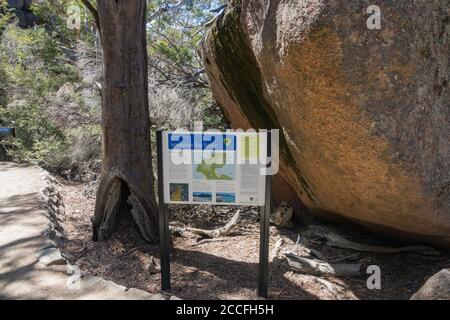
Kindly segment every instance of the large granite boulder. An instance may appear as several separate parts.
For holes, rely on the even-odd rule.
[[[448,0],[422,1],[376,1],[381,10],[381,29],[370,30],[367,26],[369,1],[351,0],[230,0],[228,7],[209,30],[202,44],[202,55],[215,98],[235,128],[279,128],[281,133],[281,170],[274,182],[274,193],[278,201],[301,199],[301,203],[293,204],[298,210],[303,203],[311,213],[341,216],[392,234],[450,247],[450,106],[449,91],[450,29]]]
[[[443,269],[428,279],[424,285],[411,297],[411,300],[450,300],[450,269]]]

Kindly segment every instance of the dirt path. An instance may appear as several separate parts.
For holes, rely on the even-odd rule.
[[[66,273],[67,265],[56,265],[49,267],[40,262],[37,256],[44,245],[48,244],[45,234],[49,221],[46,215],[47,211],[42,208],[42,201],[40,197],[40,192],[43,188],[44,179],[47,173],[40,168],[29,166],[22,166],[10,163],[0,162],[0,180],[1,184],[0,195],[0,299],[160,299],[165,297],[158,295],[153,295],[142,290],[128,289],[113,282],[94,276],[82,276],[75,274],[70,275]]]
[[[61,244],[60,248],[63,255],[70,263],[78,265],[83,273],[92,275],[78,278],[66,273],[66,265],[46,266],[40,262],[36,255],[48,241],[44,233],[50,223],[39,197],[46,172],[36,167],[22,166],[0,162],[0,299],[160,299],[165,297],[159,294],[160,276],[158,272],[149,272],[152,259],[159,259],[159,247],[143,242],[130,219],[123,221],[119,231],[107,242],[91,242],[91,219],[95,197],[85,193],[86,185],[64,182],[60,189],[65,204],[64,229],[68,239]],[[195,245],[198,237],[187,232],[174,237],[175,252],[172,258],[172,294],[187,299],[255,299],[258,267],[258,214],[256,210],[249,208],[242,211],[242,219],[234,233],[224,241]],[[323,279],[290,271],[283,259],[272,265],[270,299],[408,299],[433,273],[450,266],[450,256],[446,254],[432,259],[412,254],[397,254],[385,255],[362,253],[355,260],[367,265],[379,265],[382,271],[382,290],[371,290],[367,288],[364,274],[359,278],[325,277],[329,286],[324,285]],[[235,208],[220,207],[212,211],[210,207],[186,207],[171,208],[170,220],[172,225],[182,228],[189,226],[204,228],[213,228],[224,225],[234,213]],[[320,241],[311,241],[310,246],[323,254],[328,261],[354,256],[354,251],[328,247]],[[282,250],[296,251],[297,230],[277,229],[271,226],[271,247],[279,237],[283,237],[286,243]],[[371,243],[386,240],[360,229],[348,228],[342,234],[359,241]]]
[[[221,242],[213,242],[197,245],[198,236],[189,232],[174,235],[174,254],[171,259],[172,294],[184,299],[256,299],[258,265],[259,231],[258,212],[256,208],[241,208],[241,221],[233,232]],[[359,262],[365,266],[372,265],[379,265],[382,271],[382,290],[370,290],[366,285],[367,274],[363,272],[361,277],[353,278],[327,276],[320,278],[290,271],[281,253],[277,262],[271,265],[272,271],[269,294],[269,299],[409,299],[425,282],[433,273],[450,266],[450,254],[437,257],[426,257],[413,254],[382,254],[360,253],[350,250],[329,247],[322,241],[310,241],[308,246],[321,252],[327,261],[341,259],[344,263]],[[150,272],[152,259],[159,260],[159,247],[143,241],[130,219],[125,219],[117,232],[106,242],[91,242],[92,233],[90,220],[95,204],[95,188],[83,184],[61,181],[64,186],[63,195],[66,207],[65,229],[68,237],[62,248],[70,261],[79,265],[82,270],[127,286],[141,289],[158,294],[160,286],[160,273]],[[210,206],[172,206],[169,213],[171,225],[182,229],[188,226],[200,228],[211,229],[225,225],[234,214],[237,208],[217,206],[214,211]],[[300,223],[293,229],[278,229],[271,226],[270,249],[281,236],[286,241],[281,251],[294,251],[307,258],[307,253],[296,245],[298,234],[302,228]],[[341,235],[356,241],[382,245],[399,245],[363,229],[336,225]],[[328,280],[328,287],[324,284],[323,280]]]

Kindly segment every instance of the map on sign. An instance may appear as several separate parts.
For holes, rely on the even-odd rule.
[[[162,157],[163,161],[164,199],[165,203],[191,204],[256,205],[264,205],[265,178],[260,169],[266,163],[267,143],[266,133],[246,132],[228,132],[224,133],[214,132],[176,132],[163,132],[162,136],[163,152]]]
[[[194,180],[235,180],[235,165],[229,164],[221,163],[222,159],[217,159],[224,156],[220,154],[213,154],[215,155],[206,156],[200,164],[194,164]]]

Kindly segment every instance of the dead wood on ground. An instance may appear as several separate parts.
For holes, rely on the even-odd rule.
[[[351,277],[360,276],[361,272],[361,263],[349,264],[331,264],[322,261],[304,258],[297,255],[291,252],[286,252],[285,255],[288,261],[289,267],[294,271],[315,275],[319,275],[330,274],[334,275],[347,276]]]
[[[310,226],[310,229],[314,234],[327,240],[326,245],[333,247],[338,247],[346,249],[350,249],[364,252],[381,253],[387,254],[392,253],[400,253],[404,252],[413,253],[432,256],[437,256],[441,254],[431,247],[421,246],[388,247],[383,246],[371,245],[359,243],[349,240],[334,232],[323,227],[317,226]]]
[[[217,238],[230,234],[234,227],[236,226],[240,219],[240,210],[237,210],[235,214],[227,224],[223,227],[216,229],[212,230],[208,230],[195,228],[186,228],[186,230],[199,235],[203,237],[212,238]]]

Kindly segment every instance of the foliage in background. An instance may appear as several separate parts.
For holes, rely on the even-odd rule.
[[[34,163],[54,172],[76,171],[87,158],[94,157],[98,159],[100,147],[100,130],[98,123],[98,110],[92,111],[86,97],[92,86],[84,82],[85,59],[77,59],[76,51],[77,47],[76,34],[71,30],[67,29],[65,7],[77,1],[41,1],[38,6],[34,6],[34,11],[45,23],[34,28],[20,29],[13,20],[2,17],[0,22],[4,22],[0,45],[0,93],[3,93],[0,102],[0,125],[16,127],[17,138],[2,142],[14,161]],[[93,38],[89,36],[83,36],[88,40]],[[85,45],[82,50],[88,51]],[[96,69],[89,65],[88,69]],[[98,107],[98,99],[94,103]]]
[[[66,156],[68,151],[68,142],[62,131],[51,121],[44,107],[37,101],[23,101],[25,102],[12,108],[6,108],[0,109],[0,116],[7,124],[15,127],[17,136],[15,139],[6,140],[3,142],[13,159],[19,162],[28,162],[40,165],[50,170],[55,170],[67,165],[68,157]]]
[[[91,179],[100,168],[101,141],[100,111],[101,59],[93,18],[78,0],[45,0],[35,4],[33,10],[42,23],[30,29],[20,29],[5,10],[0,16],[0,126],[16,126],[17,138],[2,142],[15,161],[33,163],[72,178],[82,180]],[[205,31],[204,25],[218,14],[224,1],[220,0],[178,1],[148,0],[149,105],[152,125],[152,138],[157,128],[175,129],[180,128],[192,128],[194,121],[202,120],[206,128],[222,129],[227,127],[219,107],[214,103],[197,49],[197,45]],[[67,28],[67,7],[74,4],[81,7],[81,30],[71,30]]]
[[[0,2],[0,36],[2,36],[5,29],[10,23],[14,16],[11,10],[7,6],[7,2]],[[7,100],[7,74],[4,69],[0,67],[0,109],[6,106]],[[0,126],[4,124],[0,116]]]
[[[5,28],[10,22],[14,15],[13,14],[10,8],[8,8],[7,3],[5,0],[4,2],[0,2],[0,34],[3,33],[3,32]]]
[[[54,123],[48,111],[51,104],[52,94],[58,90],[61,84],[70,81],[76,81],[78,76],[73,64],[67,60],[54,37],[42,28],[28,29],[21,29],[11,24],[3,32],[0,47],[0,72],[4,75],[1,80],[1,86],[6,93],[4,97],[4,106],[0,111],[0,117],[4,125],[16,126],[17,138],[12,140],[4,141],[10,154],[15,160],[34,163],[53,170],[64,165],[67,148],[67,140],[61,129]]]
[[[156,0],[149,1],[148,30],[150,93],[150,108],[153,122],[156,126],[170,129],[181,128],[192,128],[194,121],[203,120],[205,128],[222,129],[226,127],[226,123],[220,110],[214,102],[200,57],[197,51],[197,47],[203,36],[206,29],[204,25],[213,20],[223,8],[224,0],[181,1],[177,0],[171,1]]]

